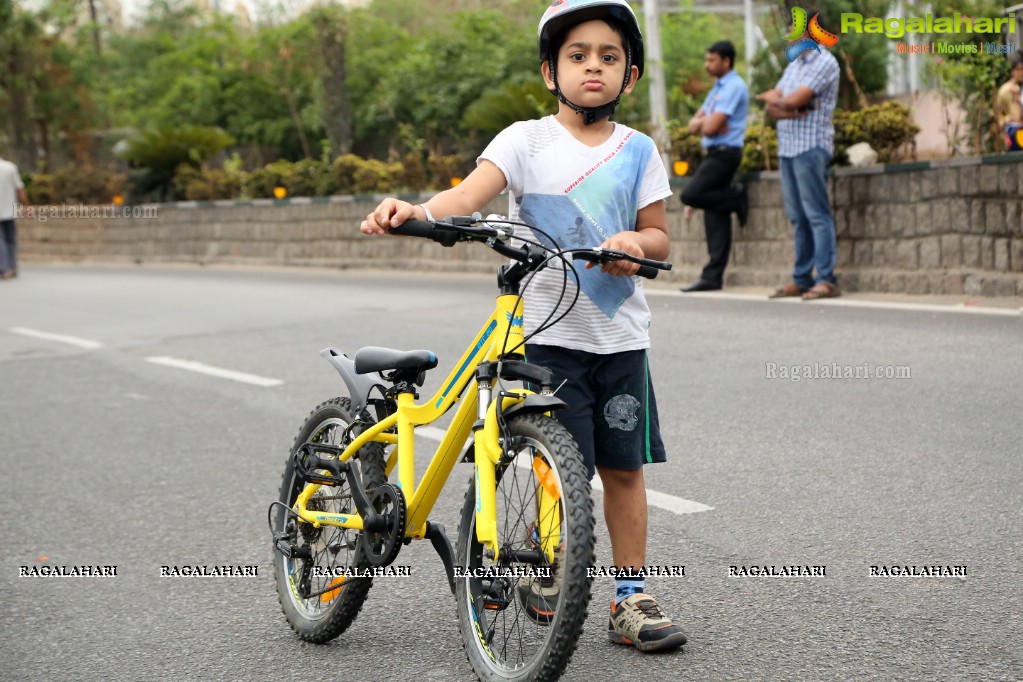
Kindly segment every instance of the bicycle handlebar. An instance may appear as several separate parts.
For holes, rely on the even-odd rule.
[[[391,229],[391,234],[430,239],[443,245],[449,247],[460,241],[475,241],[484,242],[501,254],[522,262],[528,258],[528,253],[511,249],[501,240],[511,237],[511,231],[486,225],[477,225],[478,218],[453,217],[445,221],[430,221],[408,220],[401,225]],[[598,265],[619,260],[624,260],[641,265],[636,275],[653,280],[660,270],[670,270],[672,265],[666,262],[643,258],[634,257],[619,250],[595,248],[590,250],[582,250],[570,251],[573,259],[587,261]]]
[[[429,221],[407,220],[401,225],[391,229],[391,233],[400,236],[410,236],[430,239],[443,245],[449,247],[460,241],[486,241],[490,239],[498,239],[510,236],[510,231],[502,230],[489,226],[474,225],[475,218],[452,217],[449,222],[441,221]]]
[[[656,278],[660,270],[671,270],[671,263],[632,256],[622,251],[610,249],[595,248],[590,251],[577,251],[572,253],[572,258],[576,260],[584,260],[592,263],[599,264],[619,260],[624,260],[638,264],[640,267],[636,274],[647,279],[652,279]]]
[[[435,233],[435,228],[433,223],[409,219],[397,227],[392,228],[390,232],[395,235],[417,237],[430,239],[434,239]]]

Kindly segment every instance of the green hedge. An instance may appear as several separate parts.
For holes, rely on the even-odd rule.
[[[284,187],[288,198],[351,194],[434,191],[449,188],[452,178],[463,177],[472,168],[464,157],[409,153],[400,161],[386,162],[348,154],[331,161],[327,159],[307,159],[294,162],[279,160],[248,172],[240,170],[240,160],[235,156],[220,168],[183,163],[174,171],[171,200],[197,200],[274,198],[276,187]],[[835,164],[847,165],[846,149],[857,142],[868,142],[878,152],[880,164],[900,161],[912,147],[912,142],[919,129],[913,122],[908,108],[893,101],[853,112],[839,111],[835,114]],[[126,195],[130,184],[125,175],[101,169],[68,167],[51,174],[34,174],[26,184],[32,203],[109,203],[115,195]],[[773,126],[756,124],[747,128],[740,172],[748,172],[778,169],[777,136]],[[702,157],[700,137],[689,133],[680,121],[670,123],[672,159],[689,162],[688,176],[694,172]]]
[[[463,177],[467,169],[461,156],[424,156],[412,153],[399,162],[385,162],[349,154],[332,161],[307,159],[294,162],[279,160],[248,172],[239,169],[240,163],[236,157],[223,164],[223,168],[199,167],[186,163],[179,165],[173,175],[169,200],[206,200],[274,198],[276,187],[284,187],[286,197],[306,197],[352,194],[433,191],[450,188],[452,178]],[[72,168],[49,174],[38,173],[26,177],[26,187],[32,204],[87,203],[110,203],[115,195],[125,196],[131,190],[128,176],[104,170]]]
[[[914,137],[921,129],[914,123],[909,108],[894,101],[889,101],[882,104],[869,107],[853,112],[837,111],[834,117],[835,135],[835,159],[838,164],[847,165],[846,149],[859,142],[867,142],[878,153],[878,163],[889,163],[904,160],[907,155],[915,156]]]
[[[914,138],[920,129],[913,121],[909,108],[894,101],[889,101],[882,104],[851,112],[836,110],[833,121],[835,129],[835,150],[833,164],[848,165],[846,150],[855,143],[866,142],[878,153],[878,163],[898,162],[915,153]],[[740,172],[748,172],[778,169],[776,129],[771,125],[752,124],[747,129]],[[687,161],[689,165],[688,175],[692,174],[702,158],[700,136],[690,134],[681,122],[675,120],[671,125],[671,156],[673,160]]]
[[[112,202],[114,197],[125,193],[128,183],[126,175],[103,169],[69,166],[52,173],[37,173],[28,175],[25,184],[26,190],[30,203],[34,205],[73,204],[107,204]]]

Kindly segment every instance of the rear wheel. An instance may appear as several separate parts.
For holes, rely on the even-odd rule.
[[[459,625],[468,659],[481,680],[558,680],[575,649],[587,612],[591,581],[586,571],[594,562],[594,528],[593,505],[585,469],[576,444],[566,429],[552,418],[538,414],[517,415],[507,424],[515,459],[497,471],[497,527],[499,554],[497,563],[485,557],[475,531],[476,494],[472,485],[466,494],[458,537],[457,566],[466,568],[466,576],[456,577],[456,595]],[[549,571],[549,577],[535,576]]]
[[[372,578],[340,576],[349,568],[363,569],[371,566],[366,558],[359,531],[329,526],[314,528],[311,524],[298,521],[277,504],[273,512],[274,531],[287,531],[290,544],[297,546],[307,559],[297,555],[290,558],[275,549],[273,560],[278,597],[289,624],[303,640],[322,643],[336,638],[350,626],[360,611],[372,584]],[[339,445],[346,428],[355,421],[348,398],[334,398],[316,407],[302,426],[293,445],[292,454],[307,442]],[[350,488],[346,482],[337,486],[321,486],[310,500],[307,509],[335,513],[354,513],[356,509]],[[370,493],[385,482],[383,447],[378,443],[370,443],[360,450],[357,460],[364,485]],[[284,506],[291,510],[306,484],[297,476],[290,456],[283,477],[279,499]]]

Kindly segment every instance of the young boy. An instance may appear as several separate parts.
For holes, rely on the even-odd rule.
[[[558,114],[543,119],[516,123],[499,134],[479,157],[477,168],[460,184],[419,206],[388,198],[360,226],[365,234],[383,234],[407,220],[473,214],[507,188],[516,200],[512,218],[539,227],[552,236],[560,248],[600,247],[620,250],[634,256],[662,260],[669,255],[665,199],[672,195],[661,159],[651,138],[609,120],[622,95],[631,92],[642,73],[644,62],[642,35],[635,14],[623,0],[559,0],[551,5],[542,17],[538,32],[542,76],[559,103]],[[568,379],[558,394],[570,407],[556,415],[577,441],[591,477],[596,470],[604,487],[604,506],[615,566],[639,569],[646,564],[647,510],[642,464],[666,461],[646,359],[650,313],[632,263],[620,261],[594,269],[580,269],[580,300],[567,318],[533,338],[525,350],[530,361],[553,370],[557,382]],[[641,575],[617,580],[608,628],[610,641],[651,651],[677,648],[687,641],[683,631],[665,616],[653,598],[645,594]],[[550,267],[540,271],[526,290],[525,332],[534,331],[558,302],[564,274]]]

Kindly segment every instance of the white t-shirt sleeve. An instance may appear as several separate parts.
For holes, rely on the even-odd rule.
[[[663,200],[673,195],[668,178],[667,171],[655,145],[651,143],[651,151],[642,180],[636,209],[640,210],[656,201]]]
[[[500,132],[490,143],[477,159],[477,166],[483,159],[494,163],[505,176],[506,188],[502,193],[509,192],[516,196],[521,195],[526,160],[520,151],[526,147],[523,143],[524,137],[521,123],[516,123]]]

